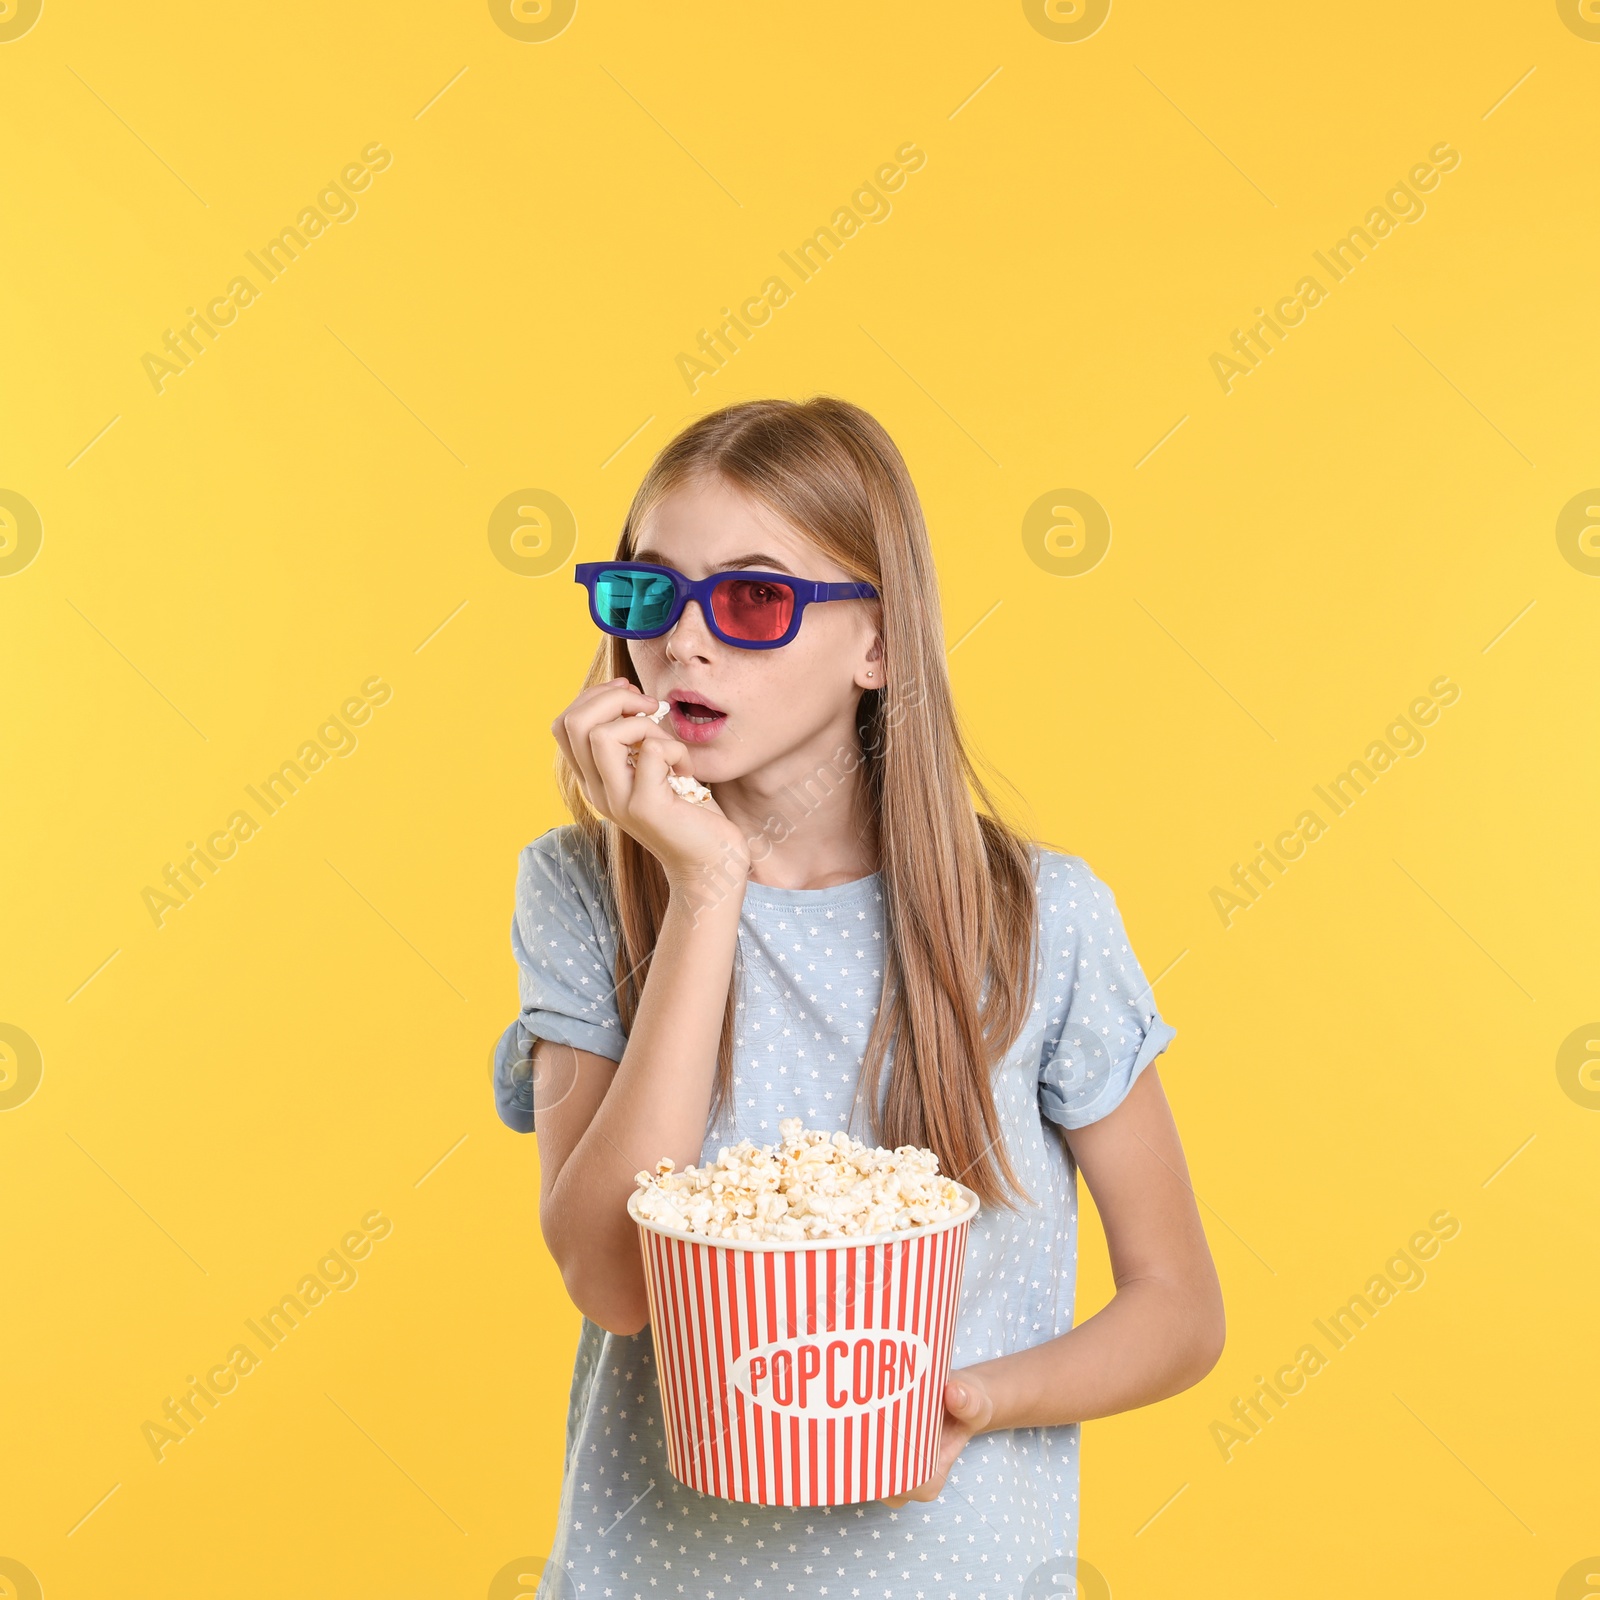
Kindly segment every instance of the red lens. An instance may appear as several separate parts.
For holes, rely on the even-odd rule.
[[[764,579],[727,579],[718,583],[712,593],[712,609],[716,622],[729,635],[743,640],[762,641],[781,638],[788,629],[794,610],[795,594],[788,585]]]

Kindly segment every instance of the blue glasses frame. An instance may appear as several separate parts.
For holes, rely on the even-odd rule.
[[[715,573],[697,581],[674,569],[650,563],[621,560],[578,563],[574,570],[575,581],[586,589],[592,621],[607,634],[628,639],[657,638],[675,626],[690,598],[698,604],[710,631],[722,642],[742,649],[776,649],[792,641],[799,631],[806,605],[836,600],[878,598],[875,586],[862,582],[832,583],[801,579],[789,574],[738,568]],[[755,640],[731,636],[718,624],[710,598],[719,583],[731,580],[754,581],[779,585],[793,592],[794,608],[784,635],[770,640]],[[674,594],[669,615],[660,626],[648,629],[623,629],[607,623],[599,613],[597,588],[602,573],[636,573],[670,579]]]

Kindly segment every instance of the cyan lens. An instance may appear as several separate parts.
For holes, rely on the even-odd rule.
[[[663,575],[638,573],[619,569],[609,569],[600,573],[595,586],[596,604],[600,618],[609,627],[632,631],[649,631],[664,628],[671,614],[674,595],[673,583]]]

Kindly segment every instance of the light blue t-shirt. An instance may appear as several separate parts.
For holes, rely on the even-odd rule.
[[[978,1434],[958,1457],[937,1500],[893,1508],[881,1500],[834,1508],[771,1508],[742,1504],[685,1487],[668,1469],[650,1326],[623,1338],[583,1318],[570,1397],[556,1543],[535,1600],[786,1600],[791,1596],[860,1600],[1030,1600],[1061,1586],[1044,1578],[1076,1560],[1080,1423]],[[1081,858],[1037,846],[1038,981],[1032,1016],[992,1080],[1008,1153],[1036,1207],[983,1207],[970,1229],[951,1370],[1034,1346],[1074,1326],[1077,1167],[1056,1131],[1092,1124],[1122,1103],[1135,1077],[1173,1038],[1130,947],[1112,893]],[[880,874],[812,891],[747,885],[737,937],[744,970],[736,1015],[734,1107],[706,1134],[701,1163],[742,1138],[774,1144],[781,1118],[874,1141],[865,1127],[845,1128],[869,1030],[881,996],[884,929]],[[613,995],[614,927],[594,858],[580,829],[572,823],[549,830],[520,853],[511,941],[520,974],[521,1014],[500,1039],[492,1072],[499,1116],[518,1132],[534,1127],[529,1057],[535,1038],[564,1042],[620,1061],[626,1044]]]

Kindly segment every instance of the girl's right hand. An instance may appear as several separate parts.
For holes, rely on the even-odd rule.
[[[660,704],[624,678],[584,689],[550,726],[563,753],[579,774],[585,799],[596,812],[612,821],[657,856],[672,886],[683,888],[749,870],[749,846],[740,829],[712,801],[691,805],[666,783],[669,771],[687,777],[688,746],[648,717]]]

